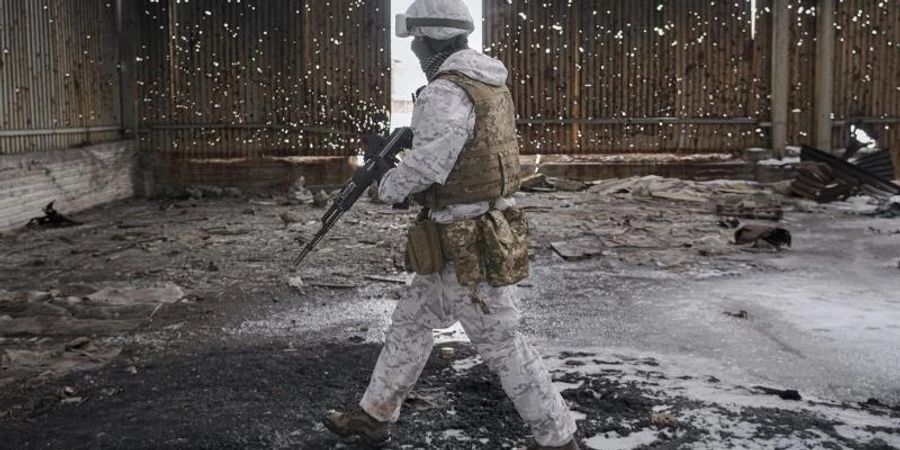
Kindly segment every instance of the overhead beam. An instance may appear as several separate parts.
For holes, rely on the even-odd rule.
[[[834,83],[835,41],[834,16],[836,0],[818,0],[817,15],[816,50],[815,113],[815,148],[828,152],[832,152]]]
[[[773,0],[772,9],[772,47],[771,66],[771,91],[770,95],[771,103],[772,125],[771,138],[773,153],[780,158],[786,157],[787,152],[787,127],[789,94],[790,16],[789,0]]]

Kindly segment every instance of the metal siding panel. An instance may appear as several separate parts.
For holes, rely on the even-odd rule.
[[[173,161],[195,158],[254,158],[270,156],[350,155],[359,150],[363,134],[370,131],[385,132],[389,102],[389,28],[389,1],[339,0],[321,3],[289,0],[290,7],[260,0],[229,2],[199,0],[187,3],[168,2],[168,27],[173,38],[167,48],[153,46],[154,36],[143,36],[150,60],[168,59],[170,82],[160,88],[172,100],[155,109],[147,102],[142,102],[143,149],[166,153]],[[150,70],[140,70],[141,84],[153,84],[161,75]],[[159,22],[159,13],[142,15],[142,29],[149,29]],[[184,42],[192,43],[190,49],[184,48]]]
[[[767,111],[756,107],[760,84],[768,80],[757,75],[759,63],[749,28],[751,5],[717,0],[706,2],[680,0],[662,3],[654,0],[576,0],[560,2],[485,0],[485,30],[500,30],[485,33],[487,50],[509,65],[513,95],[517,105],[523,142],[523,153],[587,153],[676,151],[687,152],[722,152],[765,143],[753,121],[764,121]],[[670,117],[697,123],[710,118],[735,118],[734,124],[635,122],[630,119]],[[576,45],[584,48],[580,70],[575,70]],[[552,27],[558,23],[563,23],[563,38]],[[550,118],[563,119],[559,124],[546,123]],[[610,123],[617,117],[622,123]],[[589,123],[593,119],[604,123]]]
[[[119,133],[104,130],[119,126],[117,47],[114,9],[103,0],[8,0],[0,3],[0,49],[3,53],[0,76],[0,155],[66,148],[82,144],[118,140]],[[85,129],[85,132],[58,132],[58,130]]]

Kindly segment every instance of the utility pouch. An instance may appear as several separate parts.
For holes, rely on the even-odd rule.
[[[407,237],[406,258],[407,269],[412,271],[420,275],[430,275],[441,271],[444,266],[444,256],[442,250],[440,232],[436,223],[431,220],[426,219],[419,221],[409,229]]]
[[[449,260],[454,262],[457,280],[460,285],[473,287],[483,280],[482,259],[481,257],[478,224],[475,220],[465,220],[441,226],[444,249]]]
[[[529,274],[529,265],[527,235],[528,235],[527,223],[522,210],[516,207],[512,207],[502,211],[493,210],[484,215],[480,221],[480,229],[484,267],[485,282],[493,286],[503,286],[515,284],[527,278]]]

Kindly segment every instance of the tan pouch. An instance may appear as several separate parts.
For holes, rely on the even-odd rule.
[[[528,238],[527,222],[521,209],[514,207],[502,211],[493,210],[484,215],[480,221],[480,227],[485,279],[487,283],[493,286],[503,286],[515,284],[529,277]]]
[[[428,219],[419,221],[409,229],[407,237],[406,258],[407,269],[421,275],[430,275],[441,271],[444,266],[444,256],[442,251],[440,233],[436,223]]]

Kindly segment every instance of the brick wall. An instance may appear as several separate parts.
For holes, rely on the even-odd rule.
[[[134,196],[137,153],[134,141],[119,141],[80,148],[0,156],[0,230],[8,230],[22,226],[31,218],[42,215],[41,209],[51,201],[55,201],[55,208],[62,213],[72,213],[113,201]]]

